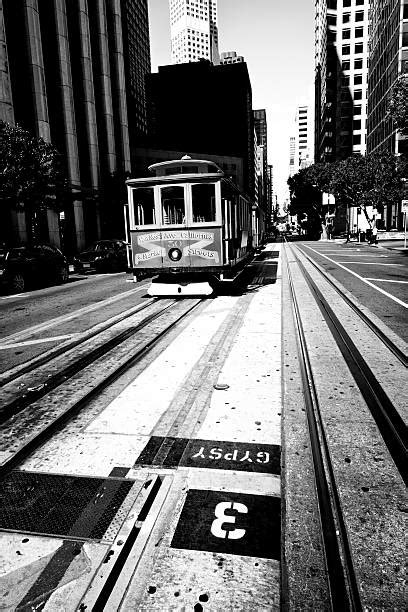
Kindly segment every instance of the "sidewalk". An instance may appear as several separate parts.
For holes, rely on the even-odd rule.
[[[392,240],[380,240],[378,244],[378,246],[384,248],[388,250],[393,250],[401,252],[405,254],[408,253],[408,239],[407,242],[407,247],[403,247],[405,243],[404,240],[394,240],[390,239]]]

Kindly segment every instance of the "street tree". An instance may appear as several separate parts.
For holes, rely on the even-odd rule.
[[[401,75],[392,88],[388,107],[388,111],[393,121],[394,125],[401,134],[408,136],[408,75]]]
[[[61,203],[68,192],[68,187],[61,156],[52,144],[46,142],[41,138],[35,138],[27,131],[17,126],[13,126],[0,120],[0,205],[4,207],[22,209],[31,214],[50,208],[58,209]]]
[[[308,167],[300,169],[296,174],[289,178],[287,182],[289,187],[290,197],[290,202],[288,212],[292,215],[296,215],[300,226],[310,235],[320,235],[322,220],[321,221],[322,203],[321,191],[315,180],[315,174],[313,171],[313,166]]]
[[[393,203],[401,199],[406,162],[397,158],[396,154],[386,151],[372,153],[365,156],[355,155],[349,157],[336,163],[328,190],[335,195],[336,200],[350,207],[355,206],[360,207],[371,227],[374,223],[373,209],[381,210],[384,205]]]

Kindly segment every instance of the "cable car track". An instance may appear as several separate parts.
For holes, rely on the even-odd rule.
[[[147,308],[157,300],[153,298],[142,304],[133,307],[124,312],[109,319],[105,322],[92,327],[89,331],[82,333],[79,338],[75,338],[49,350],[44,354],[39,355],[26,363],[0,374],[0,388],[15,380],[19,377],[29,373],[50,362],[54,359],[94,338],[106,330],[122,322],[137,313]]]
[[[408,434],[406,424],[365,360],[316,284],[295,253],[295,258],[323,316],[360,390],[375,421],[391,455],[405,483],[408,484],[407,461],[407,450]],[[373,324],[375,332],[380,340],[384,339],[384,334]],[[322,276],[327,280],[326,275],[317,267]],[[353,311],[358,312],[358,307],[354,305]],[[389,349],[389,342],[384,345]],[[365,315],[361,317],[365,323]],[[344,301],[348,304],[348,299]],[[340,293],[343,298],[346,297]]]
[[[324,552],[332,609],[351,610],[363,610],[360,582],[353,561],[354,553],[350,540],[349,527],[342,510],[343,503],[338,481],[339,475],[334,467],[329,446],[329,434],[325,432],[326,419],[322,415],[315,378],[312,368],[307,341],[303,326],[300,304],[286,251],[286,265],[296,331],[298,350],[298,357],[310,443]],[[348,368],[375,423],[402,480],[407,484],[407,428],[403,419],[359,350],[334,312],[327,299],[298,256],[294,249],[290,249],[297,267],[307,285]],[[399,360],[402,364],[406,365],[403,352],[377,328],[376,324],[371,324],[370,328],[383,343]],[[366,315],[334,286],[337,292],[354,311],[361,316],[362,321],[366,324]],[[317,271],[333,286],[326,274],[314,265]]]
[[[180,322],[203,303],[203,299],[197,299],[159,332],[145,341],[121,362],[119,366],[102,378],[89,390],[82,394],[80,398],[51,418],[40,431],[26,441],[0,465],[0,478],[11,470],[16,468],[25,458],[51,438],[52,435],[77,414],[103,391],[143,358]],[[80,359],[55,375],[40,389],[34,391],[27,396],[18,398],[2,408],[0,415],[2,427],[8,427],[12,420],[24,415],[24,410],[45,396],[101,357],[119,346],[171,309],[178,302],[172,301],[157,312],[150,315],[141,322],[130,329],[117,335],[85,357]]]
[[[309,431],[320,517],[331,600],[337,604],[332,609],[353,610],[362,610],[346,529],[336,485],[327,442],[325,435],[305,337],[295,289],[287,258],[286,263],[293,311],[296,327],[299,361],[304,397],[307,420]]]
[[[408,367],[408,355],[401,350],[365,313],[343,292],[339,288],[325,271],[308,255],[301,249],[302,254],[308,261],[325,279],[330,285],[334,289],[352,309],[377,336],[381,341],[405,367]]]

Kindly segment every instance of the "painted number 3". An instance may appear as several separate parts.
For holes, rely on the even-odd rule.
[[[215,509],[215,516],[217,517],[213,522],[211,526],[211,532],[216,538],[239,539],[245,535],[246,530],[233,527],[229,529],[222,527],[226,524],[230,525],[235,523],[236,517],[231,515],[226,515],[225,510],[233,510],[239,513],[248,513],[248,508],[244,504],[236,502],[219,502]]]

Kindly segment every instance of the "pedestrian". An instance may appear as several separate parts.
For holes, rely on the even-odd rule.
[[[331,240],[332,232],[332,227],[331,223],[329,223],[326,225],[326,229],[327,235],[328,240]]]
[[[378,231],[376,225],[374,225],[371,232],[371,239],[370,241],[371,245],[376,245],[377,243],[377,239]]]

